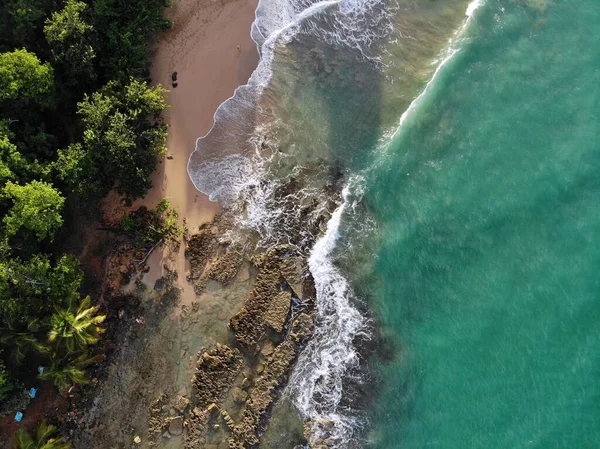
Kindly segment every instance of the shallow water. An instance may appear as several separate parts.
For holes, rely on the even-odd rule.
[[[425,447],[597,447],[600,441],[598,279],[600,156],[595,139],[598,133],[600,58],[600,4],[592,0],[578,2],[530,0],[453,1],[406,0],[397,2],[354,0],[316,2],[264,0],[259,7],[253,33],[263,60],[249,82],[218,110],[215,128],[199,142],[188,169],[197,188],[237,210],[238,228],[256,233],[261,247],[292,240],[310,255],[310,266],[318,290],[316,335],[299,360],[287,395],[317,437],[329,438],[332,447],[420,448]],[[306,219],[297,206],[312,202],[334,215],[318,241],[296,235]],[[386,360],[361,353],[356,338],[382,334]],[[349,383],[377,394],[361,404],[348,397]],[[345,192],[334,213],[330,192]]]

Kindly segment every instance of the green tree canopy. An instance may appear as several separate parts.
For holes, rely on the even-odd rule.
[[[53,70],[49,63],[42,64],[35,54],[29,52],[24,49],[22,49],[0,54],[0,103],[10,101],[14,104],[16,103],[26,105],[30,103],[34,103],[44,107],[51,105],[53,98]]]
[[[7,181],[16,179],[16,177],[26,166],[26,162],[18,151],[16,146],[10,142],[8,136],[0,133],[0,187],[4,185]]]
[[[41,26],[46,15],[55,2],[52,0],[3,0],[0,4],[0,51],[5,50],[11,50],[18,46],[34,43],[37,29]]]
[[[90,157],[89,153],[85,151],[80,143],[69,145],[65,150],[58,150],[58,159],[53,165],[57,178],[65,184],[68,191],[80,196],[84,196],[99,189],[97,171]]]
[[[6,233],[9,237],[15,235],[23,228],[33,232],[39,241],[49,237],[52,238],[55,232],[61,227],[63,220],[61,213],[64,205],[64,197],[48,183],[36,181],[21,186],[8,180],[3,190],[4,196],[14,201],[12,207],[3,220],[6,227]]]
[[[165,109],[164,90],[161,86],[151,87],[144,81],[133,79],[124,87],[115,82],[111,82],[103,89],[85,98],[79,105],[79,113],[82,117],[85,128],[84,133],[84,145],[102,178],[103,184],[111,186],[117,180],[119,191],[135,197],[144,196],[151,185],[149,178],[156,166],[158,156],[164,154],[166,138],[166,126],[158,121],[159,114]]]
[[[142,197],[150,186],[149,177],[165,148],[166,128],[158,118],[165,106],[163,89],[147,86],[149,49],[159,30],[167,28],[170,23],[161,16],[170,0],[0,0],[0,352],[0,402],[10,403],[10,396],[4,401],[8,382],[19,379],[24,363],[41,363],[49,367],[46,373],[60,387],[86,381],[85,368],[91,361],[82,346],[96,341],[101,331],[101,317],[85,297],[79,307],[82,276],[78,261],[68,256],[61,256],[64,247],[77,243],[63,241],[66,232],[57,233],[64,220],[83,215],[82,208],[93,212],[96,205],[77,201],[91,193],[101,194],[117,185],[122,193]],[[142,246],[154,245],[162,238],[172,242],[180,232],[175,211],[164,205],[138,219],[130,231]],[[20,432],[17,443],[19,449],[63,449],[68,446],[51,436],[53,429],[42,425],[37,435]],[[68,195],[70,213],[63,215]]]
[[[86,3],[76,0],[67,0],[63,9],[54,13],[45,22],[44,33],[52,51],[55,60],[64,65],[69,75],[84,75],[91,79],[94,75],[93,61],[95,57],[95,52],[91,44],[93,27],[84,21],[83,17],[88,7]]]
[[[75,301],[79,298],[78,290],[83,278],[83,274],[76,259],[68,255],[64,255],[53,264],[46,255],[36,255],[29,260],[11,259],[0,261],[0,330],[5,326],[13,328],[24,328],[30,321],[46,316],[56,307],[62,307]]]
[[[6,366],[2,358],[0,358],[0,403],[4,401],[8,393],[12,390],[13,386],[9,374],[6,369]],[[2,356],[2,351],[0,351],[0,356]]]
[[[170,28],[170,21],[163,19],[163,12],[165,7],[169,6],[169,0],[95,0],[93,8],[93,21],[96,29],[100,32],[98,53],[100,66],[103,70],[105,79],[115,79],[126,83],[131,76],[143,78],[147,76],[147,65],[149,48],[152,38],[158,31]]]
[[[26,327],[21,328],[5,327],[0,334],[0,342],[7,350],[10,362],[10,367],[14,369],[24,361],[32,349],[39,351],[46,348],[38,340],[37,335],[40,330],[40,323],[38,319],[33,319],[28,323]]]
[[[52,379],[55,385],[59,390],[63,390],[75,384],[84,384],[89,382],[85,370],[87,366],[100,360],[103,357],[99,356],[90,357],[85,353],[75,357],[70,355],[62,359],[57,358],[53,358],[50,364],[39,377],[42,379]]]

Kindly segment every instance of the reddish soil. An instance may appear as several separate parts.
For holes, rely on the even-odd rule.
[[[59,416],[67,409],[66,398],[59,396],[51,381],[45,381],[40,384],[36,396],[30,403],[26,409],[21,411],[24,415],[22,421],[19,423],[14,420],[17,410],[15,410],[8,415],[0,419],[0,445],[6,442],[6,447],[12,447],[12,438],[19,428],[24,427],[33,432],[37,425],[45,419],[48,420]]]

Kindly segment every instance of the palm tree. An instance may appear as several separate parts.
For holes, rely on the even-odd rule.
[[[80,384],[84,384],[89,382],[85,371],[85,367],[101,359],[104,355],[90,357],[85,353],[72,360],[68,358],[59,360],[55,359],[51,362],[50,366],[46,368],[40,376],[41,379],[52,379],[56,387],[61,391],[73,385]]]
[[[64,344],[69,353],[73,352],[79,349],[85,349],[86,346],[97,342],[104,329],[98,325],[104,321],[106,315],[96,315],[99,307],[91,306],[90,296],[84,298],[76,309],[72,306],[67,309],[57,309],[50,319],[50,331],[48,335],[49,343],[57,343],[57,349]]]
[[[19,364],[25,359],[29,350],[33,348],[43,353],[47,348],[37,340],[35,335],[40,329],[40,324],[38,319],[35,319],[29,322],[26,330],[19,330],[9,327],[0,330],[0,343],[10,347],[10,358],[14,363]]]
[[[65,443],[59,438],[52,437],[56,430],[55,426],[49,425],[43,422],[38,426],[35,438],[33,438],[24,428],[20,428],[16,434],[13,446],[14,449],[70,449],[70,443]]]

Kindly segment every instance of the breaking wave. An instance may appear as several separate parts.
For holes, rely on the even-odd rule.
[[[213,126],[207,135],[198,139],[195,150],[188,161],[188,173],[194,185],[211,199],[238,211],[236,218],[240,227],[257,231],[266,246],[291,239],[286,233],[306,232],[296,225],[304,220],[316,222],[325,210],[329,214],[335,206],[331,194],[322,194],[329,167],[317,160],[308,168],[287,161],[272,125],[277,119],[277,102],[273,100],[273,89],[267,93],[273,77],[273,66],[277,53],[302,37],[324,43],[335,48],[342,46],[358,52],[368,62],[377,65],[378,61],[371,46],[391,31],[390,13],[383,0],[260,0],[251,32],[260,54],[260,62],[246,85],[239,87],[231,98],[224,102],[215,113]],[[315,235],[293,239],[310,255],[308,265],[314,280],[317,294],[315,335],[300,356],[289,385],[296,406],[303,418],[311,426],[311,441],[325,436],[339,448],[345,448],[360,425],[359,419],[340,406],[343,394],[343,379],[360,363],[353,341],[358,334],[366,332],[366,320],[353,305],[353,293],[349,283],[335,266],[331,255],[337,243],[343,215],[348,212],[352,202],[351,186],[343,190],[341,204],[333,212],[323,236],[315,242]],[[309,217],[302,215],[302,203],[317,202]],[[294,186],[282,196],[281,187],[290,183]],[[297,179],[303,179],[301,185],[294,184]]]
[[[310,442],[319,447],[319,441],[328,440],[328,448],[345,448],[363,424],[360,418],[346,407],[342,406],[344,378],[357,370],[359,363],[359,355],[353,343],[356,337],[367,332],[367,321],[353,305],[354,294],[348,281],[334,264],[332,254],[337,246],[343,216],[352,202],[350,187],[346,186],[342,193],[343,202],[332,215],[327,225],[327,230],[314,246],[309,259],[309,267],[314,278],[317,295],[316,314],[317,325],[313,336],[308,345],[301,354],[291,379],[290,387],[295,393],[295,403],[301,413],[308,421],[310,428]]]
[[[220,105],[215,114],[213,126],[206,136],[197,139],[196,147],[188,162],[188,173],[196,188],[209,196],[211,200],[226,204],[239,199],[243,192],[255,188],[259,179],[263,179],[270,154],[264,149],[271,148],[251,137],[259,135],[268,125],[269,119],[273,119],[270,106],[261,104],[261,95],[272,79],[272,68],[275,51],[301,36],[309,36],[336,46],[344,46],[358,50],[365,58],[377,61],[370,48],[375,41],[390,32],[392,25],[383,0],[261,0],[256,11],[256,17],[252,27],[251,35],[257,46],[260,56],[259,64],[246,84],[237,88],[233,96]]]

